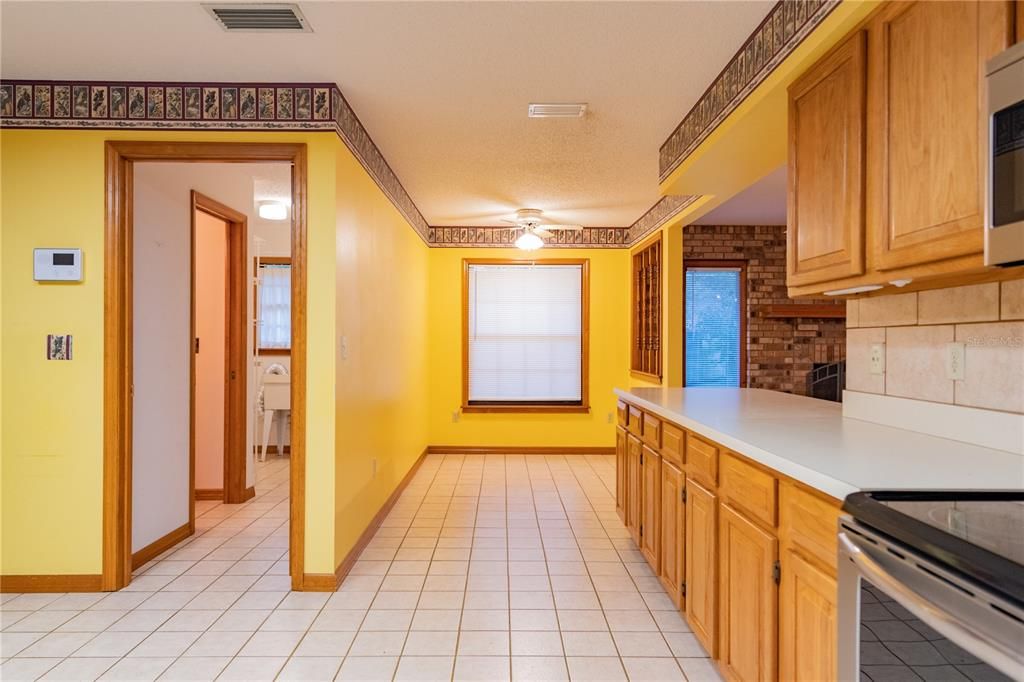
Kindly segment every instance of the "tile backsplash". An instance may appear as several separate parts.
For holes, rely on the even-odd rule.
[[[852,300],[847,302],[847,390],[1020,414],[1024,414],[1024,279]],[[955,342],[965,344],[964,380],[947,378],[948,345]],[[871,373],[871,346],[879,343],[885,343],[885,365],[883,374]]]

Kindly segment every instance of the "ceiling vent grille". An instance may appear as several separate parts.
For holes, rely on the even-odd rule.
[[[585,115],[587,108],[587,103],[530,103],[528,109],[528,117],[533,118],[579,118]]]
[[[311,32],[308,23],[296,4],[241,4],[231,3],[229,4],[204,4],[203,6],[226,32]]]

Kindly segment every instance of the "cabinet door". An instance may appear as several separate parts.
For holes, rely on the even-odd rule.
[[[747,519],[727,504],[722,504],[719,530],[720,574],[719,594],[720,604],[720,642],[719,655],[722,669],[728,679],[749,681],[751,682],[776,680],[777,614],[778,593],[774,575],[778,549],[776,538]]]
[[[798,286],[862,274],[864,270],[864,158],[866,35],[859,31],[793,83],[789,90],[789,138],[787,260],[787,285]]]
[[[835,578],[804,559],[795,551],[787,549],[783,557],[779,598],[779,678],[788,682],[814,682],[837,679],[836,658],[837,631],[836,620],[837,584]]]
[[[985,123],[984,62],[1011,44],[1013,11],[1009,2],[920,1],[886,3],[868,25],[868,144],[867,148],[869,231],[875,241],[875,267],[881,271],[979,253],[983,250],[984,180],[981,153]]]
[[[681,471],[663,457],[661,464],[661,563],[660,580],[670,597],[679,609],[683,607],[682,585],[684,578],[684,538],[685,506],[683,500],[685,481]]]
[[[715,658],[717,650],[716,624],[717,620],[717,497],[692,479],[686,478],[687,495],[685,517],[685,572],[686,578],[685,613],[694,634],[711,656]]]
[[[626,525],[635,543],[640,546],[640,518],[641,512],[640,508],[641,496],[641,462],[642,446],[639,439],[630,433],[627,437],[627,460],[626,464],[627,472],[626,501]]]
[[[654,572],[654,575],[658,575],[660,568],[661,483],[661,459],[657,452],[648,447],[644,446],[642,460],[641,493],[641,538],[640,549]]]
[[[627,433],[623,427],[619,426],[616,430],[616,446],[615,450],[616,464],[616,510],[621,521],[626,524],[627,519],[626,515],[627,495],[627,458],[628,454]]]

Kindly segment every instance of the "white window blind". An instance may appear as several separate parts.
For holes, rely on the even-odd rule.
[[[291,321],[290,308],[291,298],[290,265],[282,264],[260,264],[258,274],[257,301],[257,331],[258,347],[262,349],[290,349],[291,333]]]
[[[539,265],[469,264],[468,283],[468,398],[470,403],[541,403],[545,402],[582,403],[582,264]]]
[[[686,386],[740,386],[740,296],[741,274],[739,269],[729,268],[713,269],[693,268],[685,271],[685,356]]]

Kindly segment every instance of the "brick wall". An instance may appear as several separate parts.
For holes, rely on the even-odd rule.
[[[827,301],[799,300],[788,299],[785,282],[786,274],[786,253],[785,226],[733,226],[691,225],[684,228],[684,259],[711,260],[742,260],[747,262],[747,318],[748,386],[801,394],[807,393],[806,377],[815,363],[827,363],[845,359],[846,332],[844,320],[810,318],[772,319],[755,316],[751,311],[764,304],[796,303],[821,303]]]

